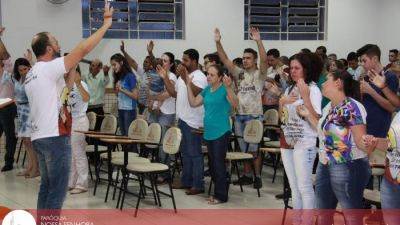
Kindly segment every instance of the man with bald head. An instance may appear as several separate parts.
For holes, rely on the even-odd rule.
[[[94,112],[98,115],[104,115],[104,109],[103,111],[105,88],[109,84],[110,80],[109,75],[108,77],[109,68],[107,65],[103,66],[102,62],[98,59],[94,59],[91,63],[89,69],[89,74],[83,77],[84,82],[88,85],[89,89],[89,93],[91,93],[87,112]],[[95,128],[95,130],[100,130],[102,119],[102,117],[97,117]]]
[[[88,38],[80,43],[66,56],[60,58],[60,47],[56,38],[48,32],[42,32],[35,35],[32,41],[32,49],[37,58],[37,62],[28,73],[25,82],[25,89],[31,108],[32,131],[31,136],[33,147],[38,156],[41,180],[37,206],[38,210],[38,224],[41,224],[42,214],[59,215],[59,211],[62,207],[68,187],[68,183],[71,161],[71,147],[70,140],[72,120],[71,117],[71,111],[68,106],[67,100],[69,89],[73,86],[75,77],[75,69],[81,59],[91,51],[101,40],[112,24],[112,19],[113,9],[106,1],[104,9],[104,21],[102,26]],[[51,211],[42,211],[45,210],[51,209]]]

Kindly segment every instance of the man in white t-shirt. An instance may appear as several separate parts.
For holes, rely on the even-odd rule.
[[[259,30],[252,27],[249,32],[249,35],[252,40],[256,41],[260,57],[259,70],[257,67],[257,60],[258,56],[256,50],[249,48],[245,49],[243,55],[243,69],[236,66],[233,63],[227,56],[223,48],[221,41],[221,35],[219,30],[215,28],[215,39],[217,51],[222,63],[226,66],[238,84],[238,91],[237,95],[239,100],[239,105],[235,120],[235,134],[240,137],[242,137],[246,125],[249,121],[254,119],[263,121],[262,97],[264,82],[267,77],[267,54],[263,45]],[[253,154],[254,158],[255,171],[254,184],[252,178],[251,165],[248,163],[245,164],[244,169],[245,174],[236,182],[233,184],[240,184],[244,185],[253,183],[254,188],[258,189],[262,187],[261,176],[260,177],[262,163],[260,154],[258,154],[258,145],[245,143],[243,138],[238,139],[241,151],[251,153]]]
[[[196,134],[192,131],[203,126],[204,109],[203,106],[194,108],[190,106],[188,99],[187,86],[188,76],[193,76],[192,87],[195,97],[208,85],[206,76],[203,73],[198,67],[199,54],[197,50],[193,49],[189,49],[183,52],[182,64],[178,66],[177,73],[179,77],[175,85],[172,83],[166,73],[160,73],[164,81],[166,89],[171,96],[176,98],[176,115],[178,119],[178,125],[182,133],[181,150],[181,154],[183,165],[181,181],[181,186],[177,187],[187,189],[186,194],[191,195],[199,194],[204,192],[204,165],[203,156],[201,148],[201,142],[202,138],[200,134]]]
[[[43,209],[53,209],[45,214],[58,215],[66,195],[71,161],[71,147],[70,143],[71,125],[71,112],[67,105],[68,90],[71,88],[74,82],[74,73],[69,71],[73,69],[85,55],[91,51],[100,41],[112,23],[113,8],[110,8],[109,3],[105,3],[104,23],[94,34],[87,39],[83,41],[76,47],[66,57],[60,57],[60,48],[56,39],[49,32],[42,32],[35,35],[32,41],[32,49],[36,56],[38,61],[28,73],[25,83],[25,88],[31,108],[32,129],[32,133],[31,137],[34,149],[38,155],[41,178],[41,182],[40,187],[37,206],[38,210],[38,224],[43,219],[40,215],[44,213]],[[56,221],[57,223],[57,217],[53,217]]]

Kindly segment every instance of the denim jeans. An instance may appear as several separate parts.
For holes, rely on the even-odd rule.
[[[399,213],[400,205],[400,186],[399,184],[395,184],[389,181],[388,181],[385,176],[382,181],[381,188],[380,193],[381,191],[381,202],[383,211],[383,215],[385,223],[390,225],[393,224],[400,224],[400,211]]]
[[[333,224],[333,213],[339,203],[342,209],[344,209],[344,213],[346,224],[362,224],[362,215],[359,215],[355,209],[363,209],[363,192],[368,182],[371,175],[371,171],[368,158],[361,158],[346,163],[334,164],[329,164],[325,165],[319,162],[317,169],[315,190],[316,196],[316,207],[319,209],[333,209],[332,211],[328,210],[327,211],[323,210],[321,214],[318,217],[318,224]],[[347,209],[352,209],[354,210],[346,210]]]
[[[14,122],[17,112],[15,103],[11,105],[6,107],[2,109],[0,109],[0,138],[2,135],[4,131],[6,138],[6,153],[4,158],[5,162],[5,166],[13,166],[14,161],[14,157],[17,141],[17,139],[15,133],[15,122]]]
[[[132,122],[132,121],[136,119],[136,110],[118,110],[118,114],[119,126],[121,133],[121,135],[128,135],[129,127]]]
[[[53,137],[38,139],[32,142],[34,149],[37,153],[41,178],[41,182],[40,187],[37,206],[38,210],[45,209],[61,209],[67,192],[71,161],[71,144],[69,136],[56,136],[58,137]]]
[[[183,165],[182,172],[181,182],[183,186],[189,188],[193,188],[197,190],[204,190],[204,163],[203,156],[201,148],[201,142],[202,138],[201,135],[193,133],[193,128],[189,126],[185,121],[179,120],[178,122],[178,126],[181,130],[182,134],[182,139],[180,147],[182,160]]]
[[[314,191],[311,177],[312,173],[313,164],[316,156],[316,147],[309,147],[307,148],[296,148],[292,150],[290,149],[281,149],[282,159],[284,166],[289,182],[291,188],[292,194],[293,209],[314,209],[315,205]]]
[[[223,135],[217,139],[213,140],[206,140],[208,152],[208,157],[210,161],[209,163],[211,178],[215,184],[214,189],[214,197],[222,202],[226,202],[228,199],[227,171],[225,161],[226,155],[228,148],[229,140],[229,136],[231,132],[228,132]]]
[[[246,124],[251,120],[254,119],[258,120],[263,121],[263,115],[259,115],[255,116],[251,115],[236,115],[235,120],[234,127],[235,125],[235,134],[240,137],[244,136],[243,135]],[[258,148],[258,144],[247,144],[244,140],[243,138],[238,138],[238,140],[239,146],[242,152],[247,152],[245,151],[252,152],[256,152]]]

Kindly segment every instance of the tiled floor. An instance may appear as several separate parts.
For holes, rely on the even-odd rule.
[[[244,186],[244,191],[242,194],[239,187],[231,185],[229,193],[229,199],[228,203],[211,206],[206,203],[207,194],[203,194],[195,196],[187,196],[183,190],[173,190],[176,198],[177,207],[183,209],[209,209],[216,208],[220,209],[247,208],[268,208],[283,209],[283,204],[282,200],[276,200],[275,195],[280,193],[282,189],[282,176],[280,170],[274,184],[271,182],[272,178],[272,167],[264,167],[263,172],[263,187],[261,190],[261,197],[258,199],[256,190],[249,186]],[[20,167],[12,171],[0,174],[0,205],[15,209],[36,209],[37,195],[39,188],[40,178],[28,179],[16,176],[17,172],[21,169]],[[103,182],[99,186],[96,196],[93,196],[93,183],[91,182],[90,192],[77,195],[72,195],[68,194],[64,206],[65,209],[113,209],[116,205],[116,201],[111,200],[111,196],[106,204],[104,200],[106,190],[106,186]],[[142,201],[140,207],[143,208],[155,208],[153,199],[150,196]],[[172,204],[171,199],[161,196],[161,198],[163,208],[172,208]],[[137,198],[132,197],[127,198],[124,208],[133,208]],[[137,191],[137,188],[133,181],[130,182],[132,190]],[[166,186],[161,186],[161,190],[167,191]],[[209,179],[207,176],[206,181],[207,188],[209,183]],[[1,160],[0,165],[4,164]]]

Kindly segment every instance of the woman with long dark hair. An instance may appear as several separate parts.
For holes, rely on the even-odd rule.
[[[31,138],[31,122],[29,118],[30,108],[27,96],[25,91],[25,87],[24,83],[27,74],[31,68],[31,64],[27,59],[23,58],[18,58],[15,62],[13,72],[14,90],[18,116],[18,136],[22,139],[28,158],[28,164],[26,170],[17,174],[20,176],[24,176],[27,178],[33,178],[39,176],[39,172],[37,156],[35,152],[33,151],[30,136]]]
[[[333,213],[339,203],[344,212],[346,224],[362,224],[362,217],[358,217],[358,214],[353,211],[349,211],[349,209],[363,209],[363,192],[368,182],[371,175],[371,171],[368,158],[368,155],[371,150],[366,148],[362,141],[362,137],[366,134],[366,111],[363,105],[358,101],[360,98],[360,90],[358,81],[355,81],[347,71],[336,72],[327,74],[327,79],[322,86],[322,92],[324,96],[328,98],[330,102],[323,110],[321,118],[318,118],[309,113],[305,107],[301,106],[298,107],[298,113],[305,118],[319,131],[320,141],[320,146],[319,161],[317,169],[315,188],[316,198],[316,207],[319,209],[332,209],[332,211],[323,211],[318,218],[318,224],[333,224]]]
[[[128,135],[128,130],[131,123],[136,117],[136,110],[138,95],[136,76],[133,73],[125,57],[118,53],[113,55],[110,59],[111,66],[113,70],[114,82],[115,89],[117,93],[118,97],[118,113],[119,125],[122,135]]]

